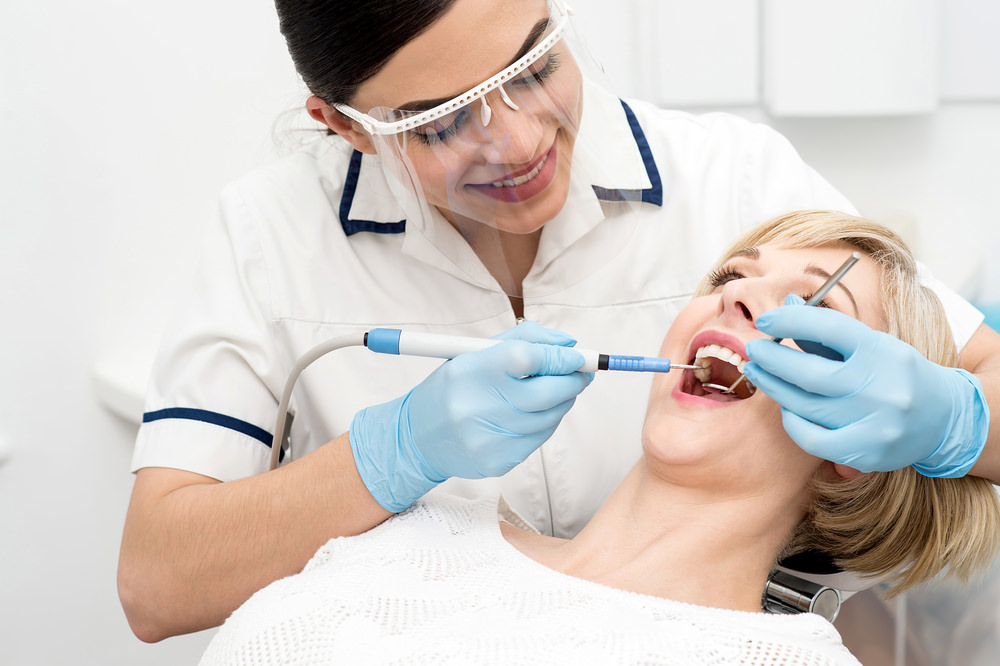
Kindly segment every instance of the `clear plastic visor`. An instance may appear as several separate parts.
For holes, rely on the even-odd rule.
[[[581,135],[585,92],[600,84],[604,76],[573,29],[569,13],[560,0],[549,0],[547,21],[526,25],[523,40],[509,55],[513,64],[467,92],[430,109],[375,108],[364,114],[348,107],[336,107],[370,133],[370,138],[390,186],[407,212],[407,231],[425,236],[443,256],[442,266],[490,289],[499,289],[510,296],[547,296],[591,275],[617,256],[630,239],[639,203],[626,197],[611,202],[596,195],[594,189],[622,187],[622,178],[614,172],[616,160],[609,161],[607,143],[593,140],[596,133],[603,133],[605,121],[593,110],[587,137]],[[612,95],[616,123],[621,126],[621,105]],[[448,61],[443,61],[435,78],[447,77]],[[636,151],[629,135],[622,151]],[[525,0],[525,6],[541,6]],[[461,67],[454,77],[461,80]]]

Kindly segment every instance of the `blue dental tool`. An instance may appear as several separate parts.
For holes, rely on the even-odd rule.
[[[450,359],[467,352],[482,350],[502,342],[498,339],[477,338],[405,331],[399,329],[375,328],[366,332],[344,334],[327,340],[315,346],[300,357],[288,374],[278,405],[278,414],[271,446],[270,470],[277,468],[286,445],[290,423],[289,405],[294,385],[302,371],[322,356],[339,349],[355,346],[364,346],[375,352],[386,354],[405,355]],[[613,370],[639,372],[668,372],[673,369],[698,369],[692,365],[672,364],[669,359],[640,356],[629,356],[602,354],[595,351],[573,348],[584,356],[586,362],[578,371],[591,372],[599,370]]]
[[[502,340],[405,331],[399,329],[375,328],[365,334],[364,345],[372,351],[385,354],[406,355],[450,359],[464,353],[481,350],[499,344]],[[611,370],[641,372],[668,372],[672,369],[697,369],[695,365],[672,364],[669,359],[654,357],[604,354],[590,350],[573,348],[584,356],[585,362],[579,371],[590,372],[601,370]]]

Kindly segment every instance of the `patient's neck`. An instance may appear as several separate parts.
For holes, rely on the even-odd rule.
[[[555,569],[610,586],[701,605],[759,612],[764,583],[776,556],[801,514],[791,508],[799,498],[782,496],[780,490],[740,496],[700,488],[672,485],[654,477],[641,460],[581,533],[571,541],[535,540],[526,545],[511,541],[526,554]]]

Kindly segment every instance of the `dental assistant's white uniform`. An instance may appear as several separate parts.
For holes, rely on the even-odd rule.
[[[164,337],[135,451],[133,469],[154,466],[184,469],[225,481],[267,472],[278,397],[297,357],[327,338],[381,326],[487,338],[516,324],[511,304],[461,237],[439,214],[424,218],[414,201],[394,196],[375,156],[363,156],[337,137],[325,137],[300,151],[249,175],[224,190],[218,223],[209,230],[203,265],[190,296]],[[570,185],[584,192],[546,225],[536,263],[524,282],[524,317],[575,336],[580,346],[608,353],[656,355],[666,330],[712,262],[740,232],[775,215],[797,209],[826,208],[853,211],[853,207],[801,160],[786,140],[767,127],[724,114],[696,116],[620,100],[588,84]],[[579,530],[640,456],[640,432],[651,377],[647,374],[600,373],[545,445],[502,479],[450,480],[441,488],[470,498],[500,491],[512,507],[543,533],[572,537]],[[437,360],[379,355],[353,347],[322,358],[301,375],[292,400],[291,457],[298,458],[347,431],[356,411],[403,395],[442,362]],[[983,316],[955,295],[941,289],[960,346],[972,335]],[[630,226],[604,220],[623,196],[642,198],[641,213],[623,249],[609,258],[603,250],[623,245],[615,236]]]

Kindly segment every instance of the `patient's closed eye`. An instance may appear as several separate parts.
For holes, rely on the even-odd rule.
[[[708,278],[709,283],[714,289],[724,285],[729,282],[744,278],[744,275],[731,266],[724,266],[711,272]]]
[[[828,308],[832,308],[832,305],[827,302],[825,298],[812,305],[816,307]],[[812,294],[802,296],[803,300],[808,301],[812,296]]]

